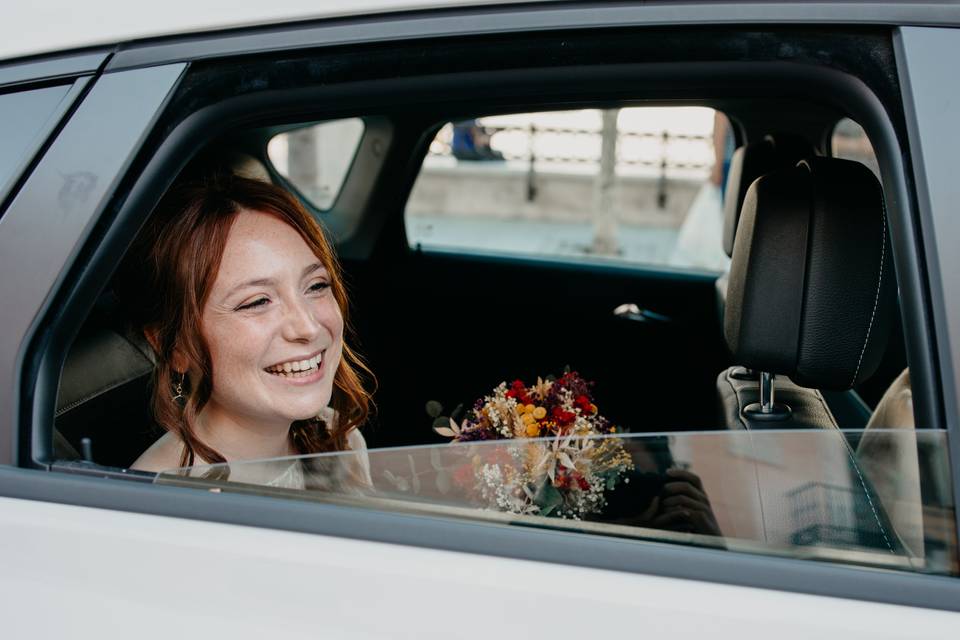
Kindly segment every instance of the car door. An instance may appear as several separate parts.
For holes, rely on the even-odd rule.
[[[366,637],[526,635],[581,636],[586,633],[668,633],[685,638],[711,633],[756,637],[843,633],[851,637],[899,637],[955,629],[959,591],[954,560],[944,575],[859,563],[842,554],[812,559],[680,540],[633,539],[608,530],[480,518],[453,511],[429,513],[204,485],[182,486],[91,463],[58,461],[53,454],[53,415],[59,378],[70,344],[144,218],[197,146],[231,130],[275,124],[264,117],[295,121],[382,113],[385,96],[411,112],[446,99],[444,90],[489,82],[510,92],[535,77],[554,100],[583,100],[580,92],[597,90],[591,101],[623,94],[623,69],[615,69],[625,41],[651,40],[632,72],[662,91],[664,77],[708,85],[720,66],[675,65],[679,44],[655,52],[666,41],[715,43],[691,55],[728,55],[750,72],[721,79],[743,82],[757,66],[843,94],[878,138],[900,271],[907,303],[905,313],[920,419],[930,419],[939,452],[958,443],[953,337],[955,288],[948,281],[951,253],[922,254],[919,247],[939,248],[950,196],[941,158],[959,131],[940,110],[945,82],[931,70],[940,47],[957,48],[954,31],[896,30],[894,13],[880,14],[887,27],[866,34],[882,59],[891,54],[909,82],[881,84],[879,100],[872,59],[856,67],[858,28],[805,29],[690,28],[712,9],[621,6],[597,8],[530,7],[409,15],[305,25],[292,41],[288,28],[201,35],[121,47],[35,161],[21,170],[0,218],[0,294],[4,334],[0,339],[0,515],[5,533],[0,609],[20,635],[35,631],[38,618],[50,634],[169,636],[186,632],[244,636],[285,633]],[[592,304],[574,322],[609,348],[643,341],[610,370],[661,390],[684,368],[671,360],[685,336],[712,331],[711,281],[632,274],[622,275],[421,254],[397,244],[383,255],[375,293],[402,285],[388,276],[392,258],[403,259],[403,274],[418,277],[405,304],[439,305],[436,322],[407,327],[422,342],[444,333],[445,292],[478,287],[502,288],[519,275],[543,281],[546,295],[587,290]],[[395,195],[408,192],[418,168],[414,139],[385,150],[408,169],[375,178],[364,224],[379,229],[402,224]],[[636,327],[613,317],[611,305],[634,301],[689,325],[679,334],[669,327]],[[852,37],[837,59],[850,66],[851,82],[840,81],[816,48]],[[506,334],[513,325],[478,317],[464,325],[469,335]],[[754,7],[751,22],[788,21],[796,8]],[[778,65],[783,46],[808,47],[799,68]],[[957,488],[956,464],[937,467],[939,487]],[[917,193],[925,216],[918,219],[925,243],[916,243],[912,202]],[[401,398],[396,418],[414,420],[414,399]],[[506,345],[482,353],[521,364]],[[439,359],[464,342],[431,343]],[[591,27],[574,38],[566,31],[575,17]],[[502,370],[480,368],[477,377],[497,383]],[[904,125],[891,115],[890,100],[905,108]],[[842,23],[869,19],[847,8]],[[956,551],[956,533],[948,527],[945,547]],[[507,65],[504,75],[470,75]],[[660,370],[659,359],[666,361],[666,380],[651,380]],[[907,143],[911,168],[896,150]],[[956,523],[951,496],[942,505]],[[941,274],[927,279],[919,262]],[[932,108],[940,128],[928,131]],[[447,394],[463,397],[463,390],[449,384]],[[436,390],[421,378],[414,389]],[[377,331],[389,317],[369,323]]]

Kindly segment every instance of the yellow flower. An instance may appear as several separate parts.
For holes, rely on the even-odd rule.
[[[540,431],[539,425],[535,422],[529,422],[526,427],[526,435],[529,437],[536,437],[539,435]]]
[[[534,412],[535,408],[536,407],[532,404],[528,404],[524,406],[524,413],[530,413]]]
[[[546,415],[546,409],[543,407],[535,407],[532,412],[535,419],[539,420],[543,419]]]
[[[530,424],[535,422],[535,419],[533,415],[529,413],[524,413],[522,416],[522,421],[526,424]]]

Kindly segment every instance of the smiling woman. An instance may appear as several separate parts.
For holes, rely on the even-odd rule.
[[[216,173],[176,185],[162,201],[125,261],[119,288],[137,331],[143,333],[157,357],[151,404],[156,422],[168,432],[135,461],[133,468],[151,471],[195,464],[365,448],[358,429],[369,413],[370,395],[362,380],[371,373],[344,341],[348,302],[336,259],[318,224],[288,192],[270,184],[225,173]]]

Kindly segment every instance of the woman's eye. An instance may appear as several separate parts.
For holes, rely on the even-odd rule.
[[[321,291],[326,289],[330,286],[328,282],[320,280],[310,285],[309,290],[312,291]]]
[[[251,302],[243,304],[235,308],[237,311],[253,309],[254,308],[260,307],[268,303],[269,301],[266,297],[260,298]]]

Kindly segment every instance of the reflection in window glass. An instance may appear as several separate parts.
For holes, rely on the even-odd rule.
[[[865,131],[858,123],[848,118],[843,118],[835,126],[831,140],[831,152],[834,157],[856,161],[866,165],[880,179],[879,167],[874,150]]]
[[[958,575],[954,511],[944,430],[870,430],[854,432],[823,430],[689,432],[479,441],[240,462],[176,470],[158,476],[159,483],[238,491],[396,511],[519,524],[625,538],[653,540],[917,572]],[[855,453],[848,441],[872,442]]]
[[[0,95],[0,131],[3,141],[0,145],[0,196],[4,193],[8,185],[17,178],[18,169],[26,162],[42,141],[36,138],[43,132],[45,125],[69,90],[71,85],[58,86]]]
[[[733,150],[732,134],[724,116],[711,109],[698,107],[662,108],[645,107],[603,110],[582,110],[497,116],[446,124],[433,141],[406,208],[407,240],[415,247],[606,261],[723,271],[729,262],[721,247],[723,170]]]
[[[275,169],[318,209],[325,210],[333,206],[354,157],[364,130],[363,120],[356,118],[326,122],[293,130],[273,137],[268,144],[268,156]]]

